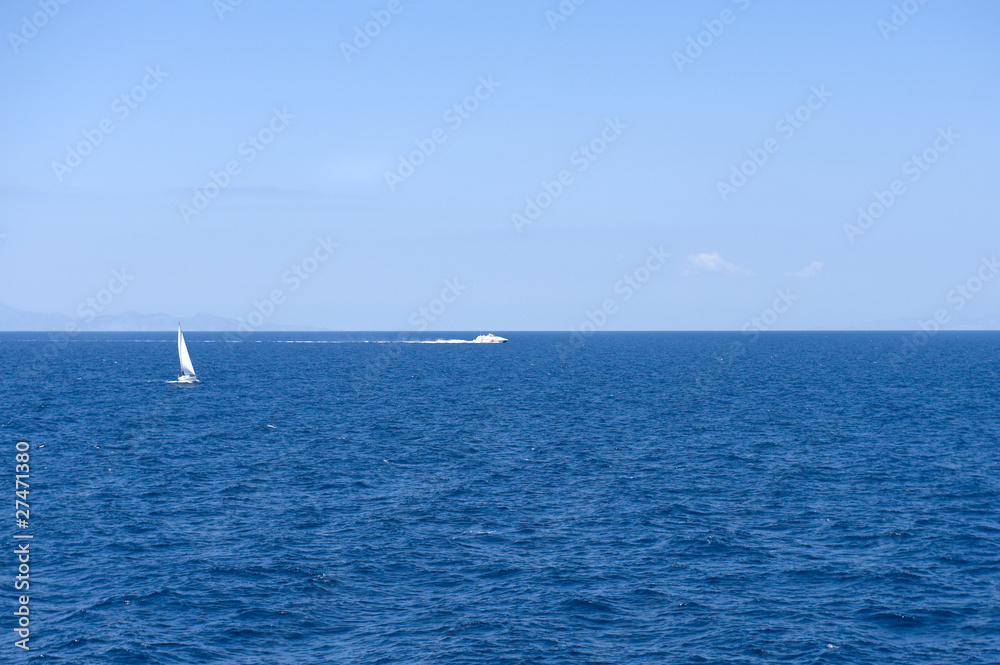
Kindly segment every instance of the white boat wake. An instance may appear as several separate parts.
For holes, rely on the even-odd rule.
[[[252,340],[261,343],[290,343],[313,344],[350,344],[354,343],[391,344],[399,343],[408,344],[468,344],[491,343],[506,343],[508,339],[491,334],[487,335],[480,335],[475,340],[459,339],[444,339],[428,340],[406,339],[374,340]]]

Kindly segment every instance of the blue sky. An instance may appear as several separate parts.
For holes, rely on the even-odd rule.
[[[190,316],[201,311],[237,319],[264,308],[268,322],[351,330],[571,330],[590,320],[602,330],[844,329],[890,320],[914,326],[944,309],[951,329],[999,322],[1000,286],[988,261],[1000,250],[998,207],[1000,5],[984,0],[762,2],[753,0],[676,3],[563,1],[526,2],[289,2],[187,0],[177,3],[10,0],[0,9],[3,140],[0,144],[0,302],[20,309],[73,315],[79,303],[101,292],[119,269],[132,278],[105,309]],[[866,228],[857,227],[858,207],[877,212]]]

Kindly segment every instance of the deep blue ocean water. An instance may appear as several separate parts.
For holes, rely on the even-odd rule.
[[[256,333],[246,342],[226,342],[222,333],[185,334],[201,385],[176,386],[176,340],[171,333],[94,333],[53,343],[45,333],[2,333],[2,487],[7,489],[0,661],[66,663],[1000,663],[1000,333],[939,333],[917,347],[904,346],[913,333],[600,333],[573,345],[565,333],[504,333],[505,345],[297,343],[393,339],[393,335]],[[31,532],[31,653],[15,648],[14,533]],[[31,526],[26,532],[14,527],[14,443],[31,443]]]

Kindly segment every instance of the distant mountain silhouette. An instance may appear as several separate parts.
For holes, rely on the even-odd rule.
[[[92,318],[82,318],[72,317],[61,314],[27,312],[0,303],[0,331],[65,331],[68,325],[75,324],[78,331],[174,331],[179,322],[186,331],[235,331],[240,324],[238,320],[202,313],[189,317],[179,317],[161,313],[153,314],[144,314],[132,312],[110,315],[99,315]],[[311,326],[278,325],[266,323],[255,329],[263,331],[315,331],[324,329]]]
[[[922,322],[928,330],[934,329],[934,322],[931,315],[919,318],[903,318],[869,321],[859,326],[853,330],[874,331],[920,331]],[[994,316],[990,317],[977,317],[961,318],[954,316],[943,325],[939,326],[941,331],[974,331],[978,330],[987,331],[1000,330],[1000,318]]]

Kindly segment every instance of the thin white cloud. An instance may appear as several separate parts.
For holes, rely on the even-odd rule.
[[[785,273],[787,276],[805,278],[810,278],[820,273],[824,267],[824,263],[821,261],[814,261],[801,270],[796,272]]]
[[[715,272],[723,272],[731,274],[746,275],[752,275],[750,272],[737,265],[723,259],[717,251],[712,253],[700,253],[687,257],[687,264],[697,272],[702,272],[706,271]]]

